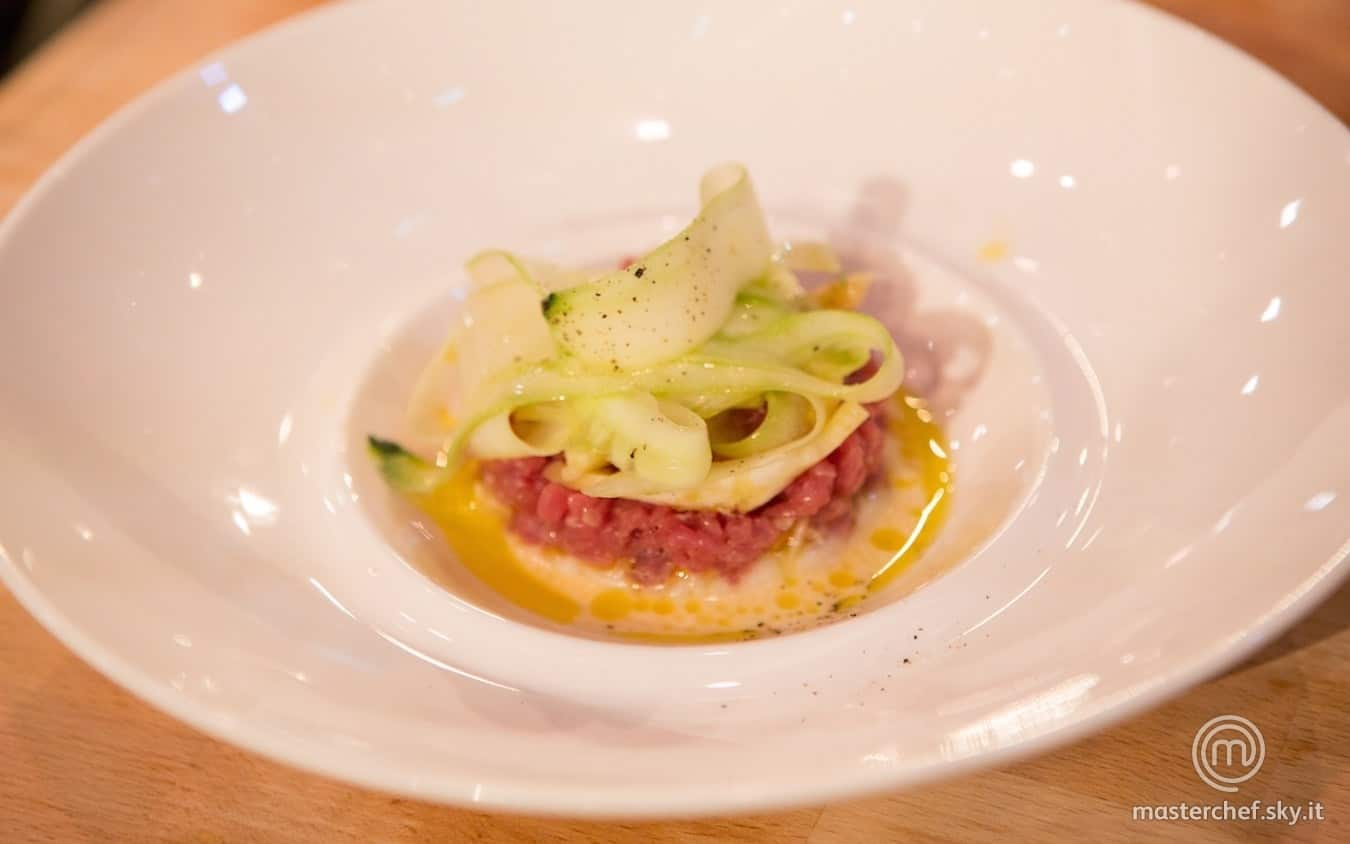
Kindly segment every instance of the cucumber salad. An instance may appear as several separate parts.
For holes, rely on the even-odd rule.
[[[423,459],[386,440],[371,437],[370,450],[388,482],[406,492],[426,495],[447,482],[464,462],[548,457],[544,471],[549,481],[593,498],[630,500],[694,511],[747,514],[769,503],[796,479],[832,453],[869,418],[868,405],[891,397],[901,385],[903,366],[893,338],[876,318],[805,293],[798,273],[840,271],[836,256],[823,244],[776,248],[745,167],[728,163],[709,170],[700,181],[700,211],[688,226],[644,256],[610,271],[574,270],[492,249],[467,261],[468,291],[447,342],[421,374],[409,405],[408,424],[419,440],[440,442],[436,455]]]

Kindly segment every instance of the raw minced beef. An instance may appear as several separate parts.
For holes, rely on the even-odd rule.
[[[481,473],[489,490],[511,510],[510,529],[523,540],[536,545],[556,548],[597,566],[629,565],[634,579],[643,584],[663,583],[676,568],[691,572],[714,572],[733,582],[803,520],[823,533],[845,530],[852,526],[855,500],[867,482],[882,469],[885,435],[882,403],[869,405],[870,417],[828,456],[801,474],[770,502],[748,513],[727,513],[704,510],[685,510],[633,500],[592,497],[547,479],[544,472],[552,458],[543,457],[485,461]]]

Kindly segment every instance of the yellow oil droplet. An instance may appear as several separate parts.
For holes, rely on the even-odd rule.
[[[849,572],[841,570],[836,570],[830,574],[829,579],[830,584],[836,587],[845,587],[853,585],[856,581],[854,575]]]
[[[651,601],[645,596],[640,596],[634,602],[634,609],[641,611],[647,611],[651,609]]]
[[[595,618],[606,621],[618,620],[628,615],[634,608],[635,602],[630,592],[624,589],[615,588],[605,590],[597,594],[593,599],[590,605],[590,612]]]
[[[684,604],[684,608],[687,613],[694,614],[698,613],[701,607],[700,602],[696,599],[691,598],[686,600]]]
[[[431,494],[412,497],[413,502],[435,522],[462,565],[491,588],[519,606],[554,621],[569,622],[575,619],[581,608],[577,602],[538,581],[518,561],[507,544],[504,515],[492,507],[480,506],[476,498],[477,464],[467,460],[446,484]]]
[[[675,608],[675,603],[669,598],[664,596],[655,600],[652,604],[652,611],[657,614],[662,615],[668,615],[674,612]]]
[[[775,598],[775,602],[778,607],[787,610],[795,609],[800,606],[800,599],[798,595],[794,593],[781,593]]]
[[[908,539],[908,535],[898,530],[891,528],[881,528],[872,533],[869,540],[872,546],[880,550],[890,553],[900,550]]]
[[[978,259],[984,262],[991,263],[997,262],[1007,258],[1010,252],[1010,245],[1005,241],[997,239],[991,239],[980,246],[976,252]]]
[[[843,598],[836,602],[835,607],[836,611],[845,611],[857,606],[861,601],[863,596],[859,594],[855,594]]]

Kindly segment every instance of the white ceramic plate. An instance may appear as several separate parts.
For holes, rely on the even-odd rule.
[[[831,799],[947,775],[1076,738],[1201,680],[1278,633],[1344,578],[1350,505],[1350,385],[1342,336],[1350,302],[1350,134],[1284,80],[1205,35],[1138,7],[1113,3],[859,3],[843,6],[808,3],[345,4],[306,16],[190,69],[116,117],[52,169],[0,232],[0,574],[23,603],[76,653],[145,700],[216,736],[311,770],[422,798],[522,811],[603,815],[714,814]],[[739,645],[665,648],[586,641],[533,626],[465,585],[456,597],[403,562],[419,545],[351,445],[401,403],[398,379],[448,318],[461,260],[486,244],[572,258],[619,254],[651,241],[691,209],[698,172],[726,157],[747,161],[780,230],[829,234],[888,268],[909,344],[955,343],[946,369],[958,481],[951,523],[919,568],[944,575],[870,613],[816,632]]]

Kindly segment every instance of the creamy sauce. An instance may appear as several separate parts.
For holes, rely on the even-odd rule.
[[[477,481],[477,465],[466,464],[449,484],[413,502],[435,521],[462,566],[510,602],[543,618],[597,634],[645,642],[717,642],[756,638],[800,629],[854,614],[868,596],[882,589],[911,564],[931,542],[942,521],[952,481],[947,442],[923,402],[910,397],[897,398],[889,416],[885,483],[874,484],[860,499],[856,527],[847,538],[821,539],[804,528],[794,531],[734,585],[717,576],[678,573],[662,586],[644,588],[629,581],[620,566],[602,570],[558,552],[523,544],[506,530],[507,512],[490,499]]]

